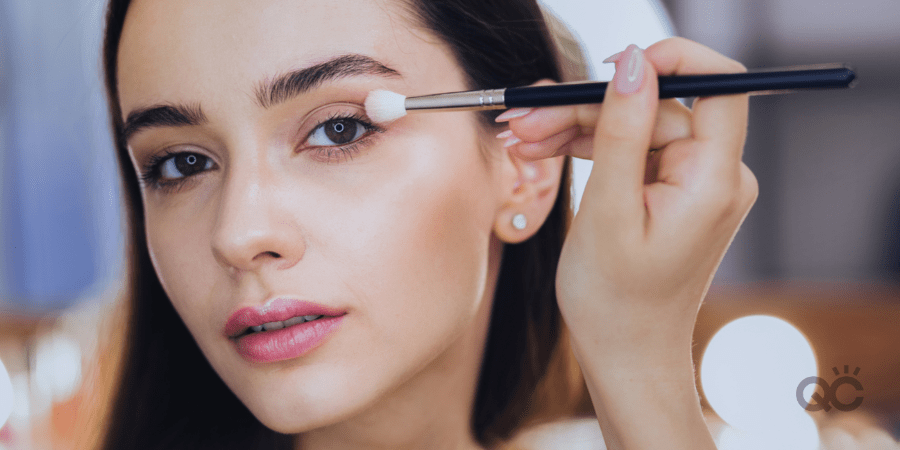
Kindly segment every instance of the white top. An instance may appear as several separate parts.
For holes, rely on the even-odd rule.
[[[607,450],[602,436],[598,421],[594,418],[579,418],[545,424],[535,427],[523,432],[515,439],[516,443],[528,450]]]

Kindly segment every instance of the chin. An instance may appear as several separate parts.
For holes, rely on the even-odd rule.
[[[296,434],[331,425],[347,419],[366,406],[360,402],[361,396],[357,394],[354,402],[350,392],[340,392],[333,389],[319,391],[325,394],[321,397],[304,395],[308,392],[294,391],[289,394],[282,392],[273,391],[268,395],[258,394],[257,398],[261,400],[253,405],[247,405],[251,412],[263,425],[272,430],[284,434]]]
[[[308,431],[335,423],[340,420],[340,416],[323,410],[320,408],[308,408],[301,411],[294,411],[282,409],[275,411],[266,411],[259,413],[255,411],[251,410],[254,415],[265,427],[282,434],[296,434]]]
[[[278,433],[291,435],[294,434],[298,434],[309,430],[316,427],[304,427],[292,422],[274,422],[262,420],[259,421],[266,427]]]

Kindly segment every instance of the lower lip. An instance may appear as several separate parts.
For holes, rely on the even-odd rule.
[[[312,351],[324,342],[326,338],[335,332],[344,318],[343,316],[324,318],[272,331],[266,331],[249,334],[234,341],[238,353],[248,361],[258,363],[268,363],[300,357]]]

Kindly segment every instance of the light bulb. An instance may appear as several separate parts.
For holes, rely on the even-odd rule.
[[[814,353],[807,339],[795,328],[784,320],[770,316],[756,315],[737,319],[727,324],[714,335],[704,353],[700,368],[702,390],[708,402],[719,416],[732,427],[742,431],[764,433],[779,429],[785,424],[803,422],[808,415],[797,400],[796,391],[801,381],[818,373]]]

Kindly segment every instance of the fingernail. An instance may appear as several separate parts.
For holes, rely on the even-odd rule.
[[[615,87],[618,93],[627,95],[635,92],[639,90],[641,86],[644,72],[643,67],[644,60],[642,50],[632,43],[623,53],[622,57],[616,62]]]
[[[621,56],[624,52],[625,51],[621,51],[619,52],[614,54],[602,61],[602,63],[613,63],[618,61],[621,57]]]
[[[499,116],[494,120],[497,122],[504,122],[512,119],[521,117],[526,115],[532,112],[533,108],[513,108],[506,111]]]
[[[499,133],[496,137],[496,138],[501,139],[505,139],[511,137],[513,134],[514,133],[510,130],[506,130],[506,131]]]
[[[518,138],[513,136],[508,139],[503,145],[504,148],[512,146],[521,142],[522,141]]]

